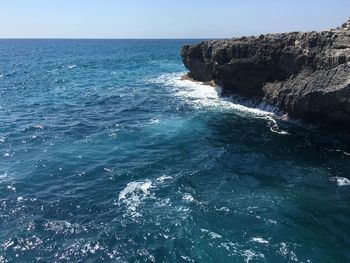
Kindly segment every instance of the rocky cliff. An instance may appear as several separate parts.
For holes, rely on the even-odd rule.
[[[350,128],[350,19],[339,28],[320,32],[298,32],[275,34],[269,34],[257,36],[236,38],[227,40],[219,40],[205,41],[196,45],[187,45],[182,47],[181,52],[182,59],[189,72],[189,77],[199,81],[213,81],[223,88],[224,95],[237,94],[243,97],[260,101],[264,101],[281,109],[294,117],[320,122],[336,123]]]

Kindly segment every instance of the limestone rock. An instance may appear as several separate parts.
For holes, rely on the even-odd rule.
[[[237,94],[247,98],[263,101],[278,107],[293,116],[310,120],[316,122],[323,122],[336,123],[350,128],[350,20],[337,29],[318,32],[297,32],[274,34],[219,40],[205,41],[197,45],[186,45],[182,47],[181,52],[182,59],[189,72],[190,77],[199,81],[213,81],[222,87],[225,94]]]

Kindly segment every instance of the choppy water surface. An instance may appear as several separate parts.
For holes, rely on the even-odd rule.
[[[179,49],[182,44],[197,42],[189,40],[164,41],[148,40],[113,41],[103,40],[0,40],[0,262],[96,262],[100,261],[123,262],[350,262],[350,136],[340,131],[312,129],[292,123],[283,123],[273,114],[263,110],[248,108],[219,97],[216,88],[180,80],[185,70],[179,57]]]

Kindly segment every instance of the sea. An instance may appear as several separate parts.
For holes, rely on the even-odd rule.
[[[197,43],[201,40],[38,40],[2,39],[0,43],[0,262],[291,262],[350,262],[350,133],[332,127],[322,128],[306,124],[298,120],[285,121],[278,110],[267,105],[258,105],[236,98],[221,97],[221,88],[181,79],[186,72],[181,60],[180,51],[181,45]]]

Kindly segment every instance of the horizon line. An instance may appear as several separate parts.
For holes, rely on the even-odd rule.
[[[0,37],[0,40],[207,40],[222,39],[226,39],[235,38],[233,37],[206,37],[200,38],[196,37],[188,38],[160,38],[94,38],[76,37],[78,38],[70,37]]]
[[[329,29],[315,30],[298,30],[278,31],[274,31],[257,33],[253,34],[245,33],[229,36],[213,37],[160,37],[162,38],[156,37],[144,37],[146,38],[138,37],[132,37],[128,38],[120,37],[0,37],[0,40],[185,40],[189,39],[198,40],[213,40],[228,39],[244,37],[256,37],[261,35],[278,34],[290,33],[299,32],[303,33],[328,31],[336,28],[327,28]]]

